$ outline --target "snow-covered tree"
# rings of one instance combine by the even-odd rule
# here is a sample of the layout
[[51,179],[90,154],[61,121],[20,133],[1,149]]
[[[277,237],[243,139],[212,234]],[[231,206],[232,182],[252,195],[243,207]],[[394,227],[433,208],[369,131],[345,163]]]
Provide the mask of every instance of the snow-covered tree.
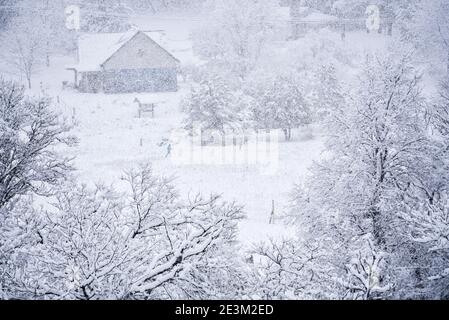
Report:
[[249,94],[253,97],[254,101],[252,113],[256,129],[280,129],[284,132],[285,138],[288,142],[293,138],[292,130],[306,125],[310,123],[312,119],[311,111],[303,85],[298,76],[293,74],[275,74],[259,80],[258,84],[253,88],[249,89]]
[[0,0],[0,30],[3,31],[6,27],[7,29],[8,25],[13,18],[18,15],[18,9],[16,5],[15,6],[16,2],[15,0]]
[[46,0],[33,1],[29,0],[20,0],[16,5],[16,13],[11,19],[5,31],[6,49],[3,53],[5,56],[5,60],[10,62],[21,73],[28,79],[37,67],[45,63],[48,68],[50,65],[52,54],[74,48],[75,40],[75,34],[66,28],[65,23],[65,0],[54,1]]
[[424,55],[427,61],[431,58],[432,62],[445,67],[438,70],[446,69],[449,74],[449,23],[447,17],[449,14],[449,3],[444,0],[433,0],[431,1],[417,0],[409,3],[401,12],[404,17],[404,21],[402,30],[404,40],[415,45],[416,49]]
[[393,289],[391,285],[385,285],[381,286],[382,276],[385,271],[385,253],[377,251],[376,247],[370,238],[370,235],[367,235],[367,239],[362,239],[365,243],[362,242],[360,249],[346,266],[346,275],[345,280],[342,280],[341,284],[347,291],[344,297],[353,300],[371,300],[376,299],[378,296],[389,297],[385,294]]
[[331,291],[325,276],[327,271],[318,267],[322,263],[321,256],[322,249],[319,242],[304,242],[304,239],[293,238],[279,241],[273,241],[257,246],[253,253],[255,262],[256,275],[252,278],[255,282],[253,291],[253,295],[257,298],[270,300],[277,299],[318,299],[329,298],[325,293],[326,290]]
[[243,260],[243,255],[238,251],[245,252],[237,245],[219,246],[210,250],[197,261],[195,268],[191,268],[183,274],[176,283],[168,283],[165,290],[160,290],[161,297],[168,299],[182,298],[207,300],[212,298],[225,300],[230,299],[242,299],[247,298],[251,293],[253,275],[247,263]]
[[133,13],[133,10],[123,1],[113,0],[115,1],[80,0],[81,14],[81,30],[85,32],[97,33],[106,32],[123,32],[128,31],[131,27],[129,20]]
[[74,138],[67,134],[71,126],[63,121],[59,115],[50,110],[51,101],[46,98],[37,100],[24,97],[24,88],[13,83],[1,79],[0,86],[0,208],[16,197],[32,192],[39,194],[48,194],[52,187],[61,182],[70,167],[69,159],[57,152],[56,147],[63,145],[71,145],[75,142]]
[[422,182],[428,173],[425,169],[431,161],[428,156],[434,151],[427,135],[426,110],[420,87],[419,77],[410,64],[408,57],[399,57],[392,54],[382,57],[370,57],[359,80],[360,86],[352,95],[348,105],[333,112],[333,120],[327,145],[328,150],[323,156],[323,160],[315,165],[305,187],[296,192],[294,209],[304,237],[315,241],[319,238],[323,245],[320,254],[327,257],[328,281],[334,284],[334,296],[341,298],[374,298],[403,297],[410,293],[408,289],[420,281],[418,273],[427,272],[420,269],[420,263],[427,261],[418,247],[408,239],[399,213],[404,209],[427,200],[422,190]]
[[332,12],[340,17],[347,18],[359,18],[364,17],[367,6],[372,3],[366,0],[338,0],[333,3],[332,8]]
[[2,53],[5,60],[12,68],[17,76],[23,77],[27,84],[30,90],[32,87],[32,79],[39,67],[43,64],[45,52],[45,47],[41,40],[40,23],[36,18],[31,21],[15,21],[14,26],[9,28],[6,38],[8,39],[6,43],[5,49]]
[[328,120],[329,115],[334,114],[333,110],[341,108],[344,104],[345,100],[342,93],[342,89],[337,77],[335,67],[332,65],[324,65],[318,68],[313,78],[314,82],[312,88],[311,108],[315,118],[318,121]]
[[[126,194],[121,195],[112,189],[99,186],[94,189],[70,184],[57,194],[51,208],[33,212],[44,219],[43,227],[39,231],[42,240],[32,247],[18,253],[26,262],[23,267],[24,272],[21,277],[16,277],[18,296],[43,299],[78,299],[87,300],[110,299],[154,299],[164,297],[186,297],[182,288],[187,282],[197,286],[198,291],[191,290],[189,298],[210,293],[218,295],[227,293],[200,290],[206,281],[219,278],[214,272],[225,273],[235,269],[205,269],[204,259],[217,259],[233,246],[237,221],[243,217],[241,206],[223,202],[218,195],[205,198],[198,196],[185,200],[181,199],[168,179],[155,176],[149,166],[146,165],[125,174]],[[202,268],[202,278],[194,277],[201,271],[196,268]]]
[[[72,49],[75,41],[75,37],[65,26],[65,0],[30,0],[21,0],[21,6],[20,15],[17,19],[22,24],[32,25],[36,29],[35,33],[39,35],[38,38],[44,56],[40,59],[45,60],[46,67],[50,67],[51,55],[57,52],[61,52],[65,49]],[[14,24],[10,28],[15,29]],[[19,28],[18,32],[23,32]]]
[[446,298],[449,293],[447,287],[447,279],[449,275],[449,254],[448,237],[449,233],[448,196],[448,169],[449,161],[448,146],[449,124],[449,87],[448,82],[444,81],[440,89],[440,98],[436,99],[434,109],[430,117],[430,122],[433,128],[432,133],[433,150],[429,157],[429,164],[425,170],[421,186],[421,191],[423,195],[423,201],[417,206],[406,208],[401,215],[408,227],[407,232],[411,240],[424,247],[428,254],[427,266],[429,266],[425,276],[422,280],[425,292],[429,298],[436,299]]
[[30,209],[34,202],[31,196],[26,198],[16,199],[1,207],[0,210],[0,299],[12,299],[21,295],[18,288],[23,288],[22,281],[26,273],[25,268],[27,259],[20,253],[27,252],[37,244],[42,242],[42,236],[39,232],[43,226],[43,219]]
[[276,33],[276,23],[275,6],[274,1],[247,0],[241,1],[234,0],[228,1],[216,0],[211,2],[206,6],[207,14],[207,18],[202,27],[194,31],[192,37],[194,44],[194,49],[199,55],[208,60],[210,64],[219,66],[224,70],[231,70],[233,74],[243,80],[257,65],[262,53]]
[[[339,207],[342,203],[349,212],[359,212],[360,217],[367,215],[371,217],[372,231],[378,245],[383,246],[387,243],[388,222],[392,215],[390,211],[397,196],[401,196],[410,185],[417,185],[419,181],[414,179],[419,173],[417,165],[424,165],[426,150],[428,146],[425,131],[424,104],[419,85],[419,79],[406,58],[391,60],[384,57],[372,57],[369,61],[363,75],[360,79],[361,87],[353,101],[353,106],[336,113],[334,133],[328,144],[332,158],[318,166],[318,171],[324,176],[332,188],[329,197],[333,191],[342,192],[335,198],[331,196],[327,202]],[[381,213],[385,209],[387,213]],[[392,59],[396,57],[388,56]]]
[[[449,204],[446,196],[444,198],[433,204],[428,204],[416,210],[403,213],[402,217],[409,225],[410,236],[412,240],[427,247],[429,251],[437,256],[438,263],[432,264],[431,276],[428,281],[447,280],[449,276]],[[447,288],[445,293],[447,294]]]
[[218,132],[223,137],[229,131],[237,131],[241,130],[245,127],[247,122],[246,105],[243,98],[239,99],[242,95],[235,91],[221,78],[217,76],[213,76],[208,79],[201,81],[198,85],[193,87],[190,96],[186,99],[183,107],[186,114],[185,124],[185,128],[190,131],[201,130],[201,132],[210,131]]
[[46,99],[35,100],[24,96],[24,88],[8,81],[0,80],[0,296],[13,297],[16,292],[12,288],[12,284],[20,281],[23,272],[24,261],[19,252],[26,249],[42,240],[39,230],[41,226],[41,219],[30,211],[34,200],[27,198],[33,195],[42,196],[48,196],[53,194],[56,188],[66,177],[71,167],[69,159],[60,154],[56,149],[66,145],[72,145],[75,141],[73,137],[68,136],[69,126],[50,110],[50,101]]

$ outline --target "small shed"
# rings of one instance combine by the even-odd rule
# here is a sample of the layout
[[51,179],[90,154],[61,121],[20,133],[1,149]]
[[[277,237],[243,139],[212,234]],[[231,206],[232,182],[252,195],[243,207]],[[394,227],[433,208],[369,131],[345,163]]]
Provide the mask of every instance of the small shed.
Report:
[[163,47],[161,34],[157,32],[132,31],[125,33],[93,34],[80,35],[78,49],[78,64],[66,69],[74,71],[75,77],[75,85],[81,92],[92,93],[102,92],[109,93],[156,92],[164,92],[177,91],[177,72],[179,65],[179,61]]

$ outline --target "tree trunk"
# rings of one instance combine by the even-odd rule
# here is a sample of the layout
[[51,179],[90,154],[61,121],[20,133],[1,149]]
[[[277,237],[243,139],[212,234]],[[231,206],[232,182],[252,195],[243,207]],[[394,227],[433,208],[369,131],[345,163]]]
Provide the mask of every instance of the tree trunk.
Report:
[[289,141],[289,136],[288,129],[283,129],[284,136],[286,141]]
[[344,23],[342,24],[341,39],[344,41],[346,37],[346,24]]
[[393,24],[391,21],[388,25],[388,36],[392,36],[393,34]]
[[276,201],[272,200],[272,210],[269,223],[270,225],[274,224],[275,218],[275,202]]
[[375,176],[372,177],[376,180],[376,185],[374,190],[373,197],[371,204],[370,213],[372,219],[373,227],[373,232],[375,239],[377,248],[383,250],[386,244],[385,233],[384,217],[379,209],[379,206],[381,201],[382,187],[384,183],[385,173],[385,159],[387,152],[380,149],[381,148],[376,148],[375,153],[376,153]]
[[47,45],[46,54],[46,65],[48,69],[50,66],[50,51],[49,46],[50,48],[50,43],[47,41],[46,47]]
[[384,227],[382,221],[382,216],[380,211],[376,208],[372,208],[370,214],[372,218],[373,228],[373,234],[375,242],[375,244],[378,250],[384,250],[386,244],[385,233]]

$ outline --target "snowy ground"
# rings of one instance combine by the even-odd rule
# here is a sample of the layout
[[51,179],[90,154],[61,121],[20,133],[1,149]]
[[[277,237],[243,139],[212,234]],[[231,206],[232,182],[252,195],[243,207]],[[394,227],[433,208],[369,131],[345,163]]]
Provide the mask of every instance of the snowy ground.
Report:
[[69,90],[55,90],[64,79],[58,73],[65,59],[60,58],[55,61],[51,71],[45,70],[42,82],[48,84],[53,82],[54,86],[48,86],[47,92],[60,101],[59,109],[69,118],[75,117],[77,124],[74,133],[79,139],[79,145],[70,152],[76,157],[75,163],[82,180],[88,182],[102,182],[108,184],[118,181],[123,171],[141,162],[151,162],[156,173],[176,177],[176,184],[183,194],[210,193],[222,194],[224,199],[244,205],[248,219],[241,223],[240,239],[245,243],[258,242],[268,237],[287,236],[291,231],[280,225],[269,225],[273,199],[278,215],[288,203],[289,195],[295,183],[301,182],[301,178],[314,160],[320,157],[321,143],[319,139],[310,137],[309,131],[297,133],[295,141],[286,143],[281,136],[279,143],[279,171],[273,175],[268,175],[254,166],[189,165],[180,167],[167,156],[167,146],[159,146],[163,140],[172,137],[172,131],[180,128],[183,116],[180,107],[181,100],[188,91],[188,85],[180,83],[180,91],[176,93],[150,94],[142,95],[147,98],[159,103],[154,119],[148,116],[139,119],[137,106],[133,101],[136,94],[116,95],[92,94],[82,94]]
[[[158,103],[155,118],[137,118],[137,105],[133,101],[136,95],[132,94],[123,95],[81,94],[72,90],[62,90],[62,81],[72,81],[74,75],[69,71],[65,71],[64,67],[74,62],[72,57],[54,57],[51,69],[42,69],[34,81],[34,92],[38,92],[41,87],[58,102],[57,107],[69,118],[74,117],[78,123],[74,132],[80,140],[79,145],[71,151],[76,158],[76,166],[83,181],[111,183],[119,178],[123,171],[141,162],[150,161],[157,173],[176,177],[176,184],[182,193],[219,193],[228,201],[234,200],[245,206],[247,218],[240,226],[240,239],[247,245],[272,237],[285,236],[294,231],[280,224],[270,225],[269,222],[273,199],[277,215],[281,213],[289,203],[289,195],[294,185],[301,182],[312,162],[320,157],[323,139],[318,132],[312,135],[308,132],[297,132],[294,141],[287,143],[281,137],[279,148],[279,171],[273,175],[265,175],[254,167],[248,166],[193,166],[178,166],[166,158],[167,148],[158,146],[162,140],[170,138],[172,131],[180,128],[183,115],[180,110],[180,103],[189,89],[189,84],[181,82],[179,93],[145,94],[144,97]],[[145,17],[136,20],[136,24],[143,30],[164,30],[171,52],[184,63],[189,64],[198,62],[193,54],[189,37],[189,31],[199,20],[176,17]],[[372,42],[363,41],[358,39],[367,35],[355,35],[351,45],[362,43],[377,47],[380,39],[374,36]]]

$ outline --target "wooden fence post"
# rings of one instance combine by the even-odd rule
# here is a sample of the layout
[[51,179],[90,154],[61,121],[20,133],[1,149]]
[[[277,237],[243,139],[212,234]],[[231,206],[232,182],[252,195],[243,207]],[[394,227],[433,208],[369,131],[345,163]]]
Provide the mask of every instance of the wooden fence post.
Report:
[[275,216],[275,202],[276,201],[272,200],[272,210],[269,223],[270,225],[274,224]]

